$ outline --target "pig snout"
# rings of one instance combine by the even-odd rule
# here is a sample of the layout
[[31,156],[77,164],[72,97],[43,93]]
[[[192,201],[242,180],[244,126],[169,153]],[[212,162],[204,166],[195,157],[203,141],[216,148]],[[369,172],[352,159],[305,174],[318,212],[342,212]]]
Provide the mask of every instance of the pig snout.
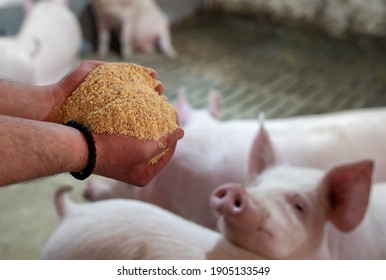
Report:
[[220,215],[232,217],[237,216],[244,212],[247,204],[247,194],[242,186],[238,184],[234,183],[229,183],[221,186],[215,189],[212,194],[210,199],[211,207]]

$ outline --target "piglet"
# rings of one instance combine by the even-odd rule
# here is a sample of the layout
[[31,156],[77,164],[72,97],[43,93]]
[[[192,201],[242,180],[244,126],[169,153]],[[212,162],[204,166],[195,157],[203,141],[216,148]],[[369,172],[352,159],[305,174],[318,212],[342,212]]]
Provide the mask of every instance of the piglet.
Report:
[[0,61],[0,79],[5,79],[14,81],[18,81],[27,83],[32,84],[36,82],[36,73],[35,68],[33,64],[33,57],[39,46],[37,41],[33,42],[31,46],[25,47],[18,43],[14,38],[10,37],[0,37],[0,54],[1,52]]
[[383,215],[385,210],[386,185],[374,187],[374,192],[370,196],[372,165],[372,161],[363,161],[335,167],[326,172],[320,170],[285,166],[270,167],[257,177],[253,185],[247,189],[236,183],[229,183],[215,189],[211,197],[211,204],[219,217],[219,223],[223,236],[218,232],[206,228],[178,216],[153,204],[135,200],[113,199],[79,205],[72,202],[62,194],[70,189],[64,188],[57,191],[55,202],[61,221],[59,225],[50,237],[43,251],[43,259],[291,259],[382,259],[386,258],[385,229],[386,221]]
[[152,53],[157,49],[169,57],[172,58],[176,56],[176,52],[172,45],[168,19],[154,0],[93,0],[92,3],[95,14],[99,38],[98,49],[98,53],[100,57],[104,57],[108,54],[110,37],[112,31],[119,31],[119,36],[122,54],[126,60],[130,57],[134,49],[138,49],[148,53]]
[[[215,189],[211,198],[211,204],[219,216],[219,229],[229,241],[239,246],[269,259],[386,259],[386,245],[384,238],[386,231],[386,219],[384,215],[386,208],[384,204],[386,197],[386,184],[378,185],[373,187],[373,192],[369,199],[369,189],[371,178],[371,162],[366,161],[348,165],[336,167],[326,174],[312,169],[301,169],[285,166],[273,168],[265,173],[250,189],[235,183],[229,183]],[[366,213],[368,202],[369,208]]]
[[56,192],[55,199],[56,208],[61,220],[59,225],[50,237],[45,246],[42,255],[43,259],[160,259],[259,259],[258,255],[236,246],[226,240],[218,233],[184,219],[157,206],[145,202],[123,199],[115,199],[90,203],[80,204],[73,203],[65,194],[72,187],[63,187]]
[[66,0],[56,1],[42,1],[35,4],[30,0],[24,0],[25,17],[21,27],[17,35],[12,37],[0,38],[0,50],[1,54],[0,61],[1,68],[0,75],[4,78],[41,85],[55,83],[67,73],[74,66],[77,61],[82,41],[82,37],[80,25],[74,13],[68,8],[68,4]]
[[[371,192],[373,162],[368,160],[351,163],[337,166],[326,172],[317,169],[296,167],[284,165],[272,165],[267,156],[263,157],[261,152],[254,151],[260,155],[260,164],[256,164],[251,170],[251,178],[255,178],[247,188],[235,183],[229,183],[216,188],[211,195],[211,205],[219,217],[218,224],[220,230],[229,241],[268,259],[386,259],[386,215],[386,203],[386,183],[374,185]],[[265,153],[271,153],[270,149],[261,144],[260,149],[265,149]]]

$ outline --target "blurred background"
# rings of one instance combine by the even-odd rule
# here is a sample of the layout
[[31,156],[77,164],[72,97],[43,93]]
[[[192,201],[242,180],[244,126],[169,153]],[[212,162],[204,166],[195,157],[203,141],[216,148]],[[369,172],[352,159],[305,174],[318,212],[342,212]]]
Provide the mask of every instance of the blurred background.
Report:
[[[172,103],[181,87],[186,89],[188,99],[194,108],[203,108],[207,106],[207,92],[215,87],[221,94],[221,116],[223,120],[250,118],[257,118],[259,112],[265,112],[267,118],[283,118],[300,115],[315,114],[352,109],[386,106],[386,0],[275,0],[158,0],[156,2],[169,19],[172,43],[179,56],[172,59],[159,53],[134,52],[126,61],[136,63],[155,69],[166,88],[165,94]],[[85,182],[76,181],[68,173],[0,189],[0,259],[39,259],[42,248],[58,222],[53,203],[53,194],[59,186],[66,184],[75,186],[75,191],[71,194],[74,200],[82,201],[81,193]],[[98,35],[93,7],[88,0],[69,0],[69,9],[76,17],[82,30],[82,41],[75,64],[83,59],[99,59],[97,55]],[[0,39],[17,35],[26,16],[22,1],[0,0]],[[110,51],[105,61],[123,61],[118,34],[113,34],[110,44]]]

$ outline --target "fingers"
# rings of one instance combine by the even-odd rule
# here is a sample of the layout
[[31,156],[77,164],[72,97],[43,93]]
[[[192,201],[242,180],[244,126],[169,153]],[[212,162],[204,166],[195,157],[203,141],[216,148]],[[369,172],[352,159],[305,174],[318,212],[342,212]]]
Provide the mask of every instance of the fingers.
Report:
[[[165,89],[164,84],[163,86],[162,82],[159,82],[159,86],[158,84],[155,89],[160,95],[162,95]],[[154,70],[149,68],[150,72],[149,72],[151,77],[157,80],[158,78],[158,73]]]
[[93,134],[96,143],[98,155],[95,170],[95,174],[101,175],[135,185],[140,186],[145,186],[164,168],[171,159],[174,154],[177,145],[177,141],[183,137],[184,133],[183,129],[177,129],[176,131],[168,135],[162,139],[162,147],[158,141],[141,140],[131,136],[106,134]]
[[[174,152],[178,140],[179,140],[183,137],[184,133],[185,132],[181,129],[177,129],[176,131],[161,139],[159,143],[155,142],[152,142],[154,143],[148,145],[148,149],[150,150],[151,148],[151,152],[148,154],[151,159],[149,160],[149,164],[152,165],[158,165],[158,163],[161,159],[164,161],[170,159]],[[158,146],[153,146],[156,145]]]
[[154,78],[154,79],[158,79],[158,73],[154,70],[151,69],[152,72],[150,72],[150,76]]
[[96,68],[100,65],[105,63],[107,62],[96,60],[84,60],[82,61],[81,61],[77,68],[81,69],[88,73],[95,69]]
[[76,68],[65,75],[58,83],[58,84],[63,90],[66,96],[72,93],[86,77],[88,74],[100,65],[104,63],[106,63],[102,61],[92,60],[87,60],[80,62],[80,63]]
[[165,89],[164,85],[163,85],[161,81],[160,84],[154,89],[161,95],[162,95]]
[[154,164],[149,164],[148,167],[148,175],[149,173],[151,178],[155,177],[167,164],[171,159],[174,154],[176,147],[177,143],[175,143],[175,144],[168,148],[165,154]]
[[[80,62],[80,63],[77,67],[62,78],[58,83],[59,85],[64,91],[68,95],[76,89],[79,85],[85,79],[88,74],[100,65],[107,62],[95,60],[85,60]],[[165,87],[160,81],[155,89],[160,95],[164,93]],[[153,79],[158,79],[158,73],[154,70],[149,68],[149,74]]]
[[184,131],[182,128],[178,128],[172,133],[171,133],[164,137],[160,139],[160,143],[162,143],[162,147],[161,145],[162,150],[173,146],[178,140],[182,139],[184,135]]

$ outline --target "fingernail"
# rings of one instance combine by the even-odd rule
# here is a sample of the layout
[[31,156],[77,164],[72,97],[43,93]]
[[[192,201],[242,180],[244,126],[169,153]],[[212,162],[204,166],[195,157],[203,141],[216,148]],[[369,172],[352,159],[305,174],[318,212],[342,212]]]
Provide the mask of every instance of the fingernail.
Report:
[[156,86],[155,90],[161,94],[164,92],[165,88],[163,84],[161,82],[160,84]]

